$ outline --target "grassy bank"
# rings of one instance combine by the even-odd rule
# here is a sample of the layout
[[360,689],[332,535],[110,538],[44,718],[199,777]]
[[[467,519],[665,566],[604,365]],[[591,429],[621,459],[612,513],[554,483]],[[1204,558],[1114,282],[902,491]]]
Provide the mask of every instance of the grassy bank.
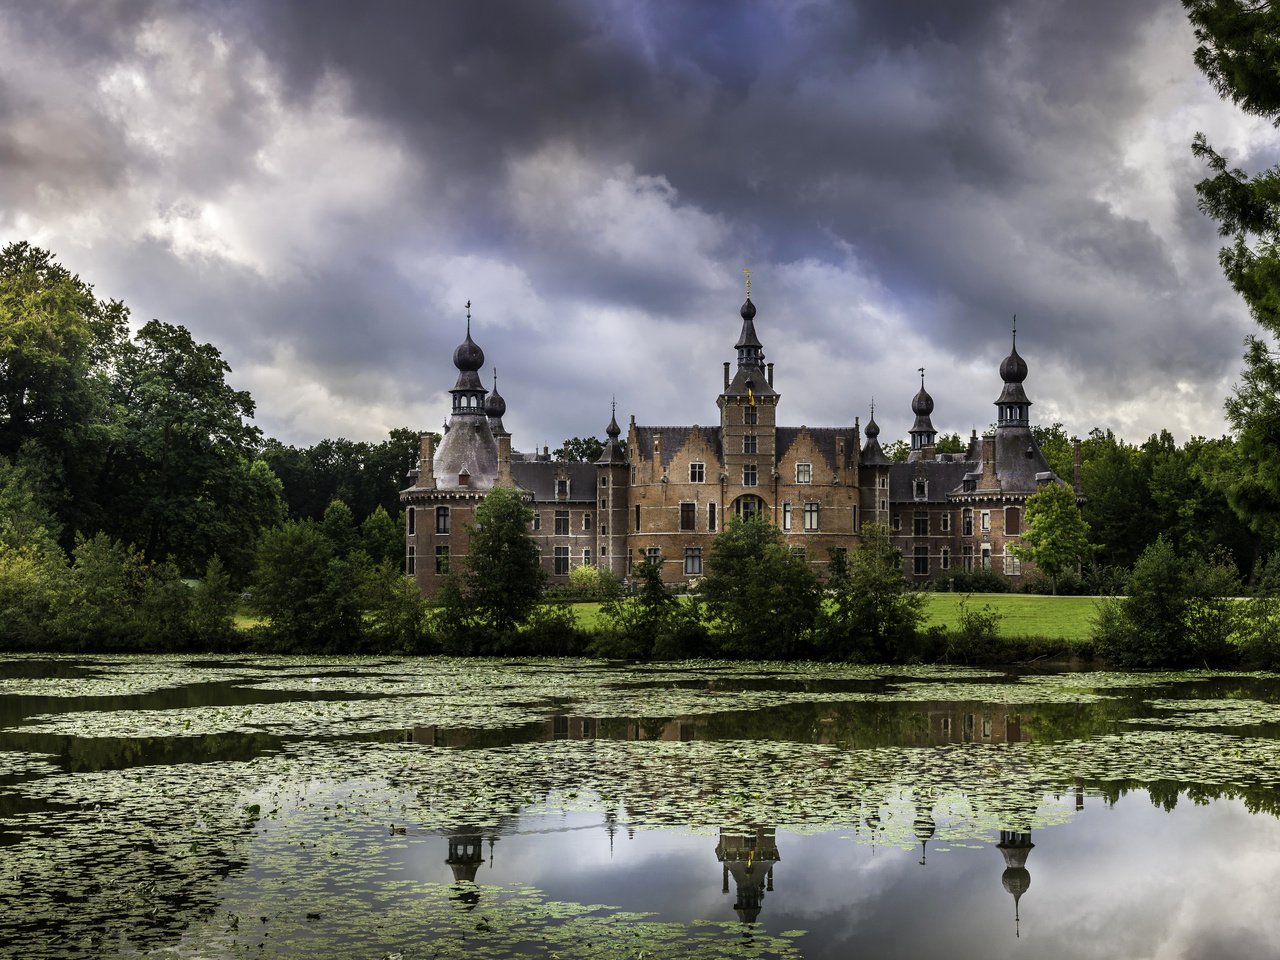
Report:
[[1058,597],[1026,594],[926,594],[926,626],[958,626],[960,602],[967,602],[970,610],[978,610],[988,605],[1002,616],[999,632],[1001,636],[1010,638],[1032,636],[1076,642],[1087,639],[1091,633],[1097,598],[1069,596]]

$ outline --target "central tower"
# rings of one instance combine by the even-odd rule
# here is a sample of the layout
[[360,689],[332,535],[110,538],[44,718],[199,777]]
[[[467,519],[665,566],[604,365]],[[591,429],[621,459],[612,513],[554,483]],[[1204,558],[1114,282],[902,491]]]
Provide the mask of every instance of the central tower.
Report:
[[717,402],[720,412],[724,472],[721,477],[723,501],[732,514],[746,518],[761,513],[773,521],[777,452],[777,405],[779,397],[772,384],[772,364],[766,365],[764,351],[753,324],[757,309],[750,299],[749,274],[747,297],[740,310],[742,325],[737,344],[737,369],[731,378],[729,362],[724,365],[724,389]]

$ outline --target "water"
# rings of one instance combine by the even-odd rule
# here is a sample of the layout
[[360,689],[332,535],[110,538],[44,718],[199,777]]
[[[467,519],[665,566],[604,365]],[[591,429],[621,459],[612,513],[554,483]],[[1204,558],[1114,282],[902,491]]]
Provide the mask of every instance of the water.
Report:
[[11,657],[0,659],[0,954],[17,957],[513,957],[1188,957],[1273,957],[1280,921],[1268,900],[1280,879],[1280,679],[1248,674],[1045,674],[934,668],[868,668],[735,664],[617,668],[590,662],[273,658]]

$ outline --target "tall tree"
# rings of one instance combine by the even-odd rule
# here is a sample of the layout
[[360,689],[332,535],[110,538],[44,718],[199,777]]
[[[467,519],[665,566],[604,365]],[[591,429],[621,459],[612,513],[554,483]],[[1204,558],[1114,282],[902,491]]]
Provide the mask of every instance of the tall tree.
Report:
[[729,656],[789,659],[802,654],[817,619],[821,598],[815,576],[804,558],[792,554],[783,542],[781,531],[758,515],[746,521],[734,516],[713,541],[701,590],[709,615],[718,625],[724,650]]
[[552,457],[557,462],[582,462],[593,463],[597,461],[603,453],[604,445],[602,441],[595,437],[573,437],[565,440],[560,447],[553,451]]
[[[1248,338],[1242,379],[1227,407],[1228,417],[1240,441],[1240,454],[1246,467],[1226,489],[1231,505],[1258,536],[1273,536],[1280,521],[1280,411],[1274,398],[1280,393],[1280,371],[1272,345],[1280,333],[1280,165],[1249,176],[1211,146],[1204,133],[1196,133],[1192,151],[1207,163],[1210,175],[1196,185],[1200,208],[1218,222],[1219,234],[1229,241],[1219,252],[1224,274],[1244,300],[1264,333]],[[1221,95],[1247,112],[1280,125],[1280,6],[1254,0],[1182,0],[1198,41],[1193,59]]]
[[477,621],[487,626],[500,637],[509,634],[526,621],[540,599],[545,580],[537,545],[529,531],[534,514],[518,493],[511,488],[497,487],[490,492],[476,509],[461,581],[462,591]]
[[1012,547],[1016,556],[1034,562],[1039,569],[1048,576],[1055,594],[1058,577],[1084,560],[1089,551],[1088,526],[1076,504],[1076,496],[1070,486],[1050,482],[1026,499],[1025,528],[1021,536],[1021,543]]

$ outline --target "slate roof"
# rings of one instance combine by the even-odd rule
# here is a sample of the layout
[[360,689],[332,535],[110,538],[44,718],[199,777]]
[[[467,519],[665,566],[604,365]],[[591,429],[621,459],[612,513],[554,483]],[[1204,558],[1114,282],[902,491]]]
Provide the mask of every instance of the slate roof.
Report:
[[[533,495],[536,502],[595,503],[597,470],[593,463],[560,463],[549,461],[513,461],[511,465],[512,475],[519,487]],[[562,500],[555,496],[555,480],[562,470],[569,480],[569,498]]]
[[1026,426],[1002,426],[996,430],[996,469],[1002,483],[1003,493],[1034,493],[1039,487],[1038,475],[1048,474],[1048,478],[1059,479],[1048,464],[1035,440],[1030,428]]
[[449,427],[434,454],[433,467],[437,488],[444,490],[464,489],[458,482],[459,474],[465,470],[469,475],[469,482],[465,489],[486,490],[491,488],[497,476],[497,445],[486,417],[481,413],[453,414],[449,422]]
[[662,438],[662,468],[667,467],[677,452],[688,440],[695,430],[712,449],[718,461],[722,461],[722,451],[720,439],[720,429],[716,427],[670,426],[635,426],[637,449],[629,452],[633,457],[638,456],[651,460],[653,456],[653,447],[655,435]]
[[981,464],[965,460],[932,460],[890,464],[889,472],[889,500],[894,503],[914,500],[913,482],[918,467],[923,467],[927,483],[927,503],[945,503],[948,493],[961,488],[965,474],[980,468]]
[[784,458],[803,430],[808,433],[831,467],[838,468],[844,465],[837,462],[837,437],[843,437],[845,441],[845,458],[847,463],[852,457],[856,446],[857,434],[853,428],[809,427],[778,427],[776,431],[777,458],[779,462]]

